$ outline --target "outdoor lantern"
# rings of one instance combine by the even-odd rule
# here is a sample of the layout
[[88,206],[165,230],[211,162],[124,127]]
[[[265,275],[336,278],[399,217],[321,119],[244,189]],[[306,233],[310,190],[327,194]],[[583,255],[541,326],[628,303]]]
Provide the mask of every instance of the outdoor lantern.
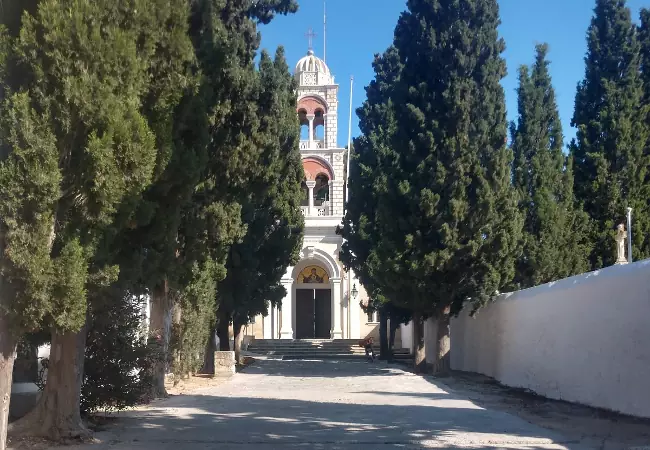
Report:
[[351,293],[353,299],[357,299],[356,298],[358,294],[358,291],[356,287],[356,283],[355,283],[352,288]]

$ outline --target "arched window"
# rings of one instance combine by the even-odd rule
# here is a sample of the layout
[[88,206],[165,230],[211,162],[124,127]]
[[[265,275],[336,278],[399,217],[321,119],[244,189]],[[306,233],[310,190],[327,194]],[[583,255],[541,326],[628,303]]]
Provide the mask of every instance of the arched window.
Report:
[[318,109],[315,111],[314,126],[314,140],[323,140],[325,137],[325,120],[324,113],[322,109]]
[[314,204],[317,206],[321,206],[325,201],[329,201],[329,176],[323,173],[319,173],[315,178],[316,184],[314,191]]
[[300,140],[309,140],[309,122],[307,118],[307,113],[306,109],[300,109],[298,112],[299,121],[300,125]]

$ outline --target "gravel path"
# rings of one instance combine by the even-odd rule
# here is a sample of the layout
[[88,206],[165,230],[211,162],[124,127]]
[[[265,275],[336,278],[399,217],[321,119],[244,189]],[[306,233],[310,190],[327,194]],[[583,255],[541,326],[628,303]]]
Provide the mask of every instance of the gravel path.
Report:
[[67,448],[81,450],[113,450],[286,449],[300,448],[315,449],[369,449],[462,448],[571,449],[585,448],[545,429],[533,425],[520,418],[501,411],[483,409],[464,397],[446,391],[431,379],[410,374],[398,366],[378,362],[373,364],[359,361],[286,361],[260,360],[221,385],[199,390],[189,395],[173,397],[139,410],[123,414],[117,425],[97,435],[102,443]]

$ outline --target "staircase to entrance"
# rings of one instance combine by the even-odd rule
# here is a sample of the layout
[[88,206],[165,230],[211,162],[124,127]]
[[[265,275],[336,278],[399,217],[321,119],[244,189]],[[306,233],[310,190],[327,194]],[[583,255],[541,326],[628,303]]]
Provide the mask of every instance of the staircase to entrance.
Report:
[[[256,339],[248,345],[248,352],[255,354],[270,356],[274,356],[285,360],[296,359],[361,359],[365,358],[365,350],[358,345],[359,340],[347,339],[306,339],[288,340],[266,339]],[[393,349],[394,359],[407,360],[411,358],[408,349]],[[379,351],[378,345],[374,345],[375,354],[378,355]]]

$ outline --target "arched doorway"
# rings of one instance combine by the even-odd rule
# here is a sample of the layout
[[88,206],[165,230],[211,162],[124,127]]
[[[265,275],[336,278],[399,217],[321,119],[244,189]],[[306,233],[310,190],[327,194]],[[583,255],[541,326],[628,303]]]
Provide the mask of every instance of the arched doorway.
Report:
[[299,271],[295,280],[296,293],[295,302],[295,339],[329,339],[331,335],[332,315],[332,290],[328,272],[318,264],[309,264]]

